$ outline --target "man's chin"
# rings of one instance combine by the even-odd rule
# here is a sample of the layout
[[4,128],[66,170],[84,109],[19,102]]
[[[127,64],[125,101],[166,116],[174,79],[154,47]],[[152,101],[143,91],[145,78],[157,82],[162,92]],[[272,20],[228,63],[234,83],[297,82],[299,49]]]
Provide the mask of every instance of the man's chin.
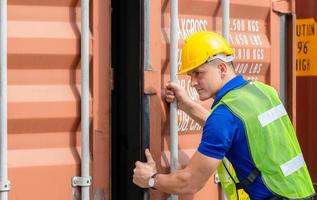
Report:
[[214,98],[214,96],[210,95],[201,95],[203,94],[199,95],[199,99],[200,101],[204,101],[208,100],[212,98]]
[[203,96],[200,95],[199,98],[200,101],[204,101],[208,99],[209,99],[209,97]]

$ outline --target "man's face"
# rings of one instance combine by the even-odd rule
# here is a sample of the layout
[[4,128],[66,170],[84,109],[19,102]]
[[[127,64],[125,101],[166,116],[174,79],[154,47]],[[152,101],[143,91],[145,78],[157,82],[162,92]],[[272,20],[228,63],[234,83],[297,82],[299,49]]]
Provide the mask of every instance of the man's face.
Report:
[[219,66],[219,62],[215,61],[211,61],[213,62],[206,63],[201,65],[201,66],[190,72],[188,74],[191,78],[191,84],[197,91],[199,95],[199,99],[202,101],[206,100],[210,98],[214,98],[217,92],[222,88],[222,84],[221,71]]

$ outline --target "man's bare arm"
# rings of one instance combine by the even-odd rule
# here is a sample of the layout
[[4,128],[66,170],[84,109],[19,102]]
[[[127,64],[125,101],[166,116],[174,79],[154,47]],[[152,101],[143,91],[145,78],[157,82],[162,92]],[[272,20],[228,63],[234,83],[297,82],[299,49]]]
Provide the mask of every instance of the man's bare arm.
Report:
[[[221,160],[215,159],[204,155],[198,152],[196,152],[191,159],[189,163],[186,168],[177,171],[169,174],[158,174],[156,177],[155,188],[163,192],[171,194],[193,194],[199,191],[206,183],[210,177],[215,171]],[[145,163],[138,162],[134,171],[133,182],[139,186],[144,188],[148,187],[147,182],[149,178],[154,172],[153,167],[151,167]],[[146,152],[148,163],[154,163],[150,153]]]
[[185,112],[194,120],[199,124],[203,127],[207,119],[211,112],[200,104],[198,102],[192,101],[188,107],[184,112]]
[[202,126],[206,123],[205,122],[210,114],[210,110],[209,110],[205,108],[197,102],[191,99],[188,95],[184,88],[179,85],[179,84],[169,82],[166,86],[165,97],[166,101],[170,103],[174,101],[176,97],[178,108],[186,113],[193,119]]

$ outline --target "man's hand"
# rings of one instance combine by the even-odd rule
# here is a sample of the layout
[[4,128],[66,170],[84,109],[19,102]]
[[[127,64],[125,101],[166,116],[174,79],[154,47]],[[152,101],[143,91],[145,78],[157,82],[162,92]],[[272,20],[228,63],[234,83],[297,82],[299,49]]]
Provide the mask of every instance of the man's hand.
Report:
[[150,151],[147,149],[146,148],[145,153],[147,160],[146,164],[145,162],[136,161],[135,166],[133,178],[133,183],[134,183],[140,187],[143,188],[147,188],[149,187],[148,182],[149,178],[154,174],[157,172],[156,169],[156,164],[151,155]]
[[170,103],[177,99],[178,108],[183,111],[187,114],[198,123],[202,126],[206,123],[205,122],[210,114],[210,110],[209,110],[205,108],[196,101],[192,100],[187,93],[185,89],[178,84],[176,83],[169,82],[166,86],[165,93],[165,100]]
[[177,83],[170,82],[166,84],[165,95],[165,100],[169,103],[173,102],[175,99],[176,98],[178,106],[179,109],[184,111],[189,108],[190,108],[193,103],[193,101],[189,96],[184,88]]

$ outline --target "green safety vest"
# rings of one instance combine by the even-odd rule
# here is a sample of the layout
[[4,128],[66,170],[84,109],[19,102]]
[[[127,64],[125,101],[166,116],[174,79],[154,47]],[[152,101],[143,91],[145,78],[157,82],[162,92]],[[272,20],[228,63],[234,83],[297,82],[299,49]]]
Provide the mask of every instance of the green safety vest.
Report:
[[[246,136],[250,153],[254,164],[261,174],[262,179],[267,188],[276,195],[290,199],[298,199],[313,196],[315,192],[294,130],[286,111],[275,90],[269,86],[259,82],[249,82],[239,88],[232,90],[226,94],[212,110],[216,109],[220,105],[225,105],[231,110],[233,114],[242,120],[246,132]],[[236,183],[238,180],[235,175],[233,167],[227,159],[224,159],[217,169],[220,180],[223,188],[230,199],[250,199],[243,191],[237,191],[232,176]],[[225,170],[224,165],[229,169],[229,173]]]

